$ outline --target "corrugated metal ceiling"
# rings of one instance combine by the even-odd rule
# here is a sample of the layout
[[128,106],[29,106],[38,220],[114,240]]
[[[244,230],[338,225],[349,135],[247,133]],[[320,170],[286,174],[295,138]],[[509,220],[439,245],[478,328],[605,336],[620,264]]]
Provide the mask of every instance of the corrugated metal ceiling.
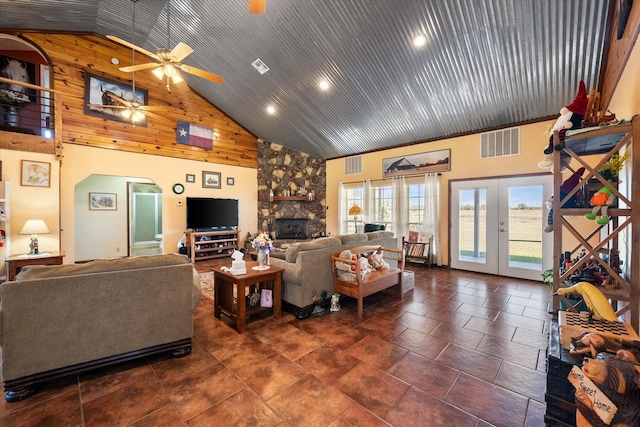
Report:
[[[589,89],[597,87],[609,2],[600,0],[365,0],[268,0],[265,15],[250,15],[247,0],[171,0],[169,35],[166,2],[158,0],[139,0],[136,7],[136,44],[153,52],[162,47],[173,48],[180,40],[196,50],[184,62],[222,76],[223,86],[186,74],[187,83],[256,136],[323,158],[332,158],[520,123],[557,115],[560,108],[572,101],[582,78]],[[57,31],[88,31],[132,41],[132,4],[130,0],[0,0],[0,28],[18,28]],[[262,76],[250,64],[259,57],[271,70]],[[412,47],[412,39],[418,32],[427,36],[427,43],[421,48]],[[317,89],[321,78],[331,82],[328,92]],[[275,115],[266,114],[268,104],[276,107]]]

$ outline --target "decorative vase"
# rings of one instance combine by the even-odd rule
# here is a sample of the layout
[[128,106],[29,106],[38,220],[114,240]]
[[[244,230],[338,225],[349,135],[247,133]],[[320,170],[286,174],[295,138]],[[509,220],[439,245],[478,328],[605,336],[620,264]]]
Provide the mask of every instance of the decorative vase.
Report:
[[263,249],[259,249],[257,253],[257,258],[258,264],[261,269],[265,269],[264,268],[266,264],[266,259],[267,255],[265,250]]
[[6,107],[5,105],[5,121],[8,126],[17,127],[19,126],[19,117],[18,108],[15,106],[11,106],[7,105]]

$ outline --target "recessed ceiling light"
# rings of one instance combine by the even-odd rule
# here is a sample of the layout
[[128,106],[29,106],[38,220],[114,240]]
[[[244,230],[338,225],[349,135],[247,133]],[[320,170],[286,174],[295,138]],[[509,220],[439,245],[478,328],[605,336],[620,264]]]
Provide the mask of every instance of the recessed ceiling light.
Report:
[[275,107],[271,106],[268,106],[266,110],[267,112],[267,113],[271,114],[275,114],[276,110],[275,111]]
[[321,90],[325,91],[329,89],[329,82],[325,80],[321,80],[319,83],[319,86]]
[[111,63],[114,65],[118,65],[120,61],[119,60],[118,58],[114,57],[111,58]]
[[427,39],[425,35],[423,34],[418,34],[418,35],[414,37],[413,42],[414,46],[417,47],[421,47],[426,43]]

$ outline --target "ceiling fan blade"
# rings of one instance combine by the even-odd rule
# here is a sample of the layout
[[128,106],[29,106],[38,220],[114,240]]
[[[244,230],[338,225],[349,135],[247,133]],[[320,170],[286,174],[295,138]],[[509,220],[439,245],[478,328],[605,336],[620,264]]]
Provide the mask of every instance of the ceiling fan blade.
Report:
[[266,0],[249,0],[249,12],[252,14],[261,14],[265,13],[266,9]]
[[209,80],[219,84],[221,84],[225,81],[222,77],[206,71],[183,64],[181,64],[179,68],[183,71]]
[[146,64],[141,64],[123,67],[119,68],[120,71],[127,72],[132,72],[142,70],[159,67],[162,65],[158,63],[144,63]]
[[[131,106],[131,102],[124,99],[110,92],[105,92],[108,96],[117,102],[119,102],[123,106],[128,108]],[[110,104],[108,107],[114,107],[116,108],[121,106],[115,105],[111,106]]]
[[132,49],[136,50],[154,59],[159,61],[161,60],[156,54],[149,51],[126,41],[115,36],[109,35],[105,36],[110,40],[114,41]]
[[144,111],[162,111],[166,110],[166,108],[161,106],[153,106],[141,105],[140,108],[141,109]]
[[152,112],[149,110],[145,108],[146,109],[142,110],[145,115],[152,118],[159,119],[164,119],[164,117]]
[[172,51],[168,54],[171,61],[180,62],[194,51],[190,46],[182,42],[174,47]]

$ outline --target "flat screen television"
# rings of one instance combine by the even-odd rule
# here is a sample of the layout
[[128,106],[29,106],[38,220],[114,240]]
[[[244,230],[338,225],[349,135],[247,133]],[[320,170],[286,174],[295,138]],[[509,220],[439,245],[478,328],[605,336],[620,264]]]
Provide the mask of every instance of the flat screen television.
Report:
[[227,230],[238,228],[238,199],[209,198],[199,197],[186,197],[186,223],[187,229],[198,231]]

